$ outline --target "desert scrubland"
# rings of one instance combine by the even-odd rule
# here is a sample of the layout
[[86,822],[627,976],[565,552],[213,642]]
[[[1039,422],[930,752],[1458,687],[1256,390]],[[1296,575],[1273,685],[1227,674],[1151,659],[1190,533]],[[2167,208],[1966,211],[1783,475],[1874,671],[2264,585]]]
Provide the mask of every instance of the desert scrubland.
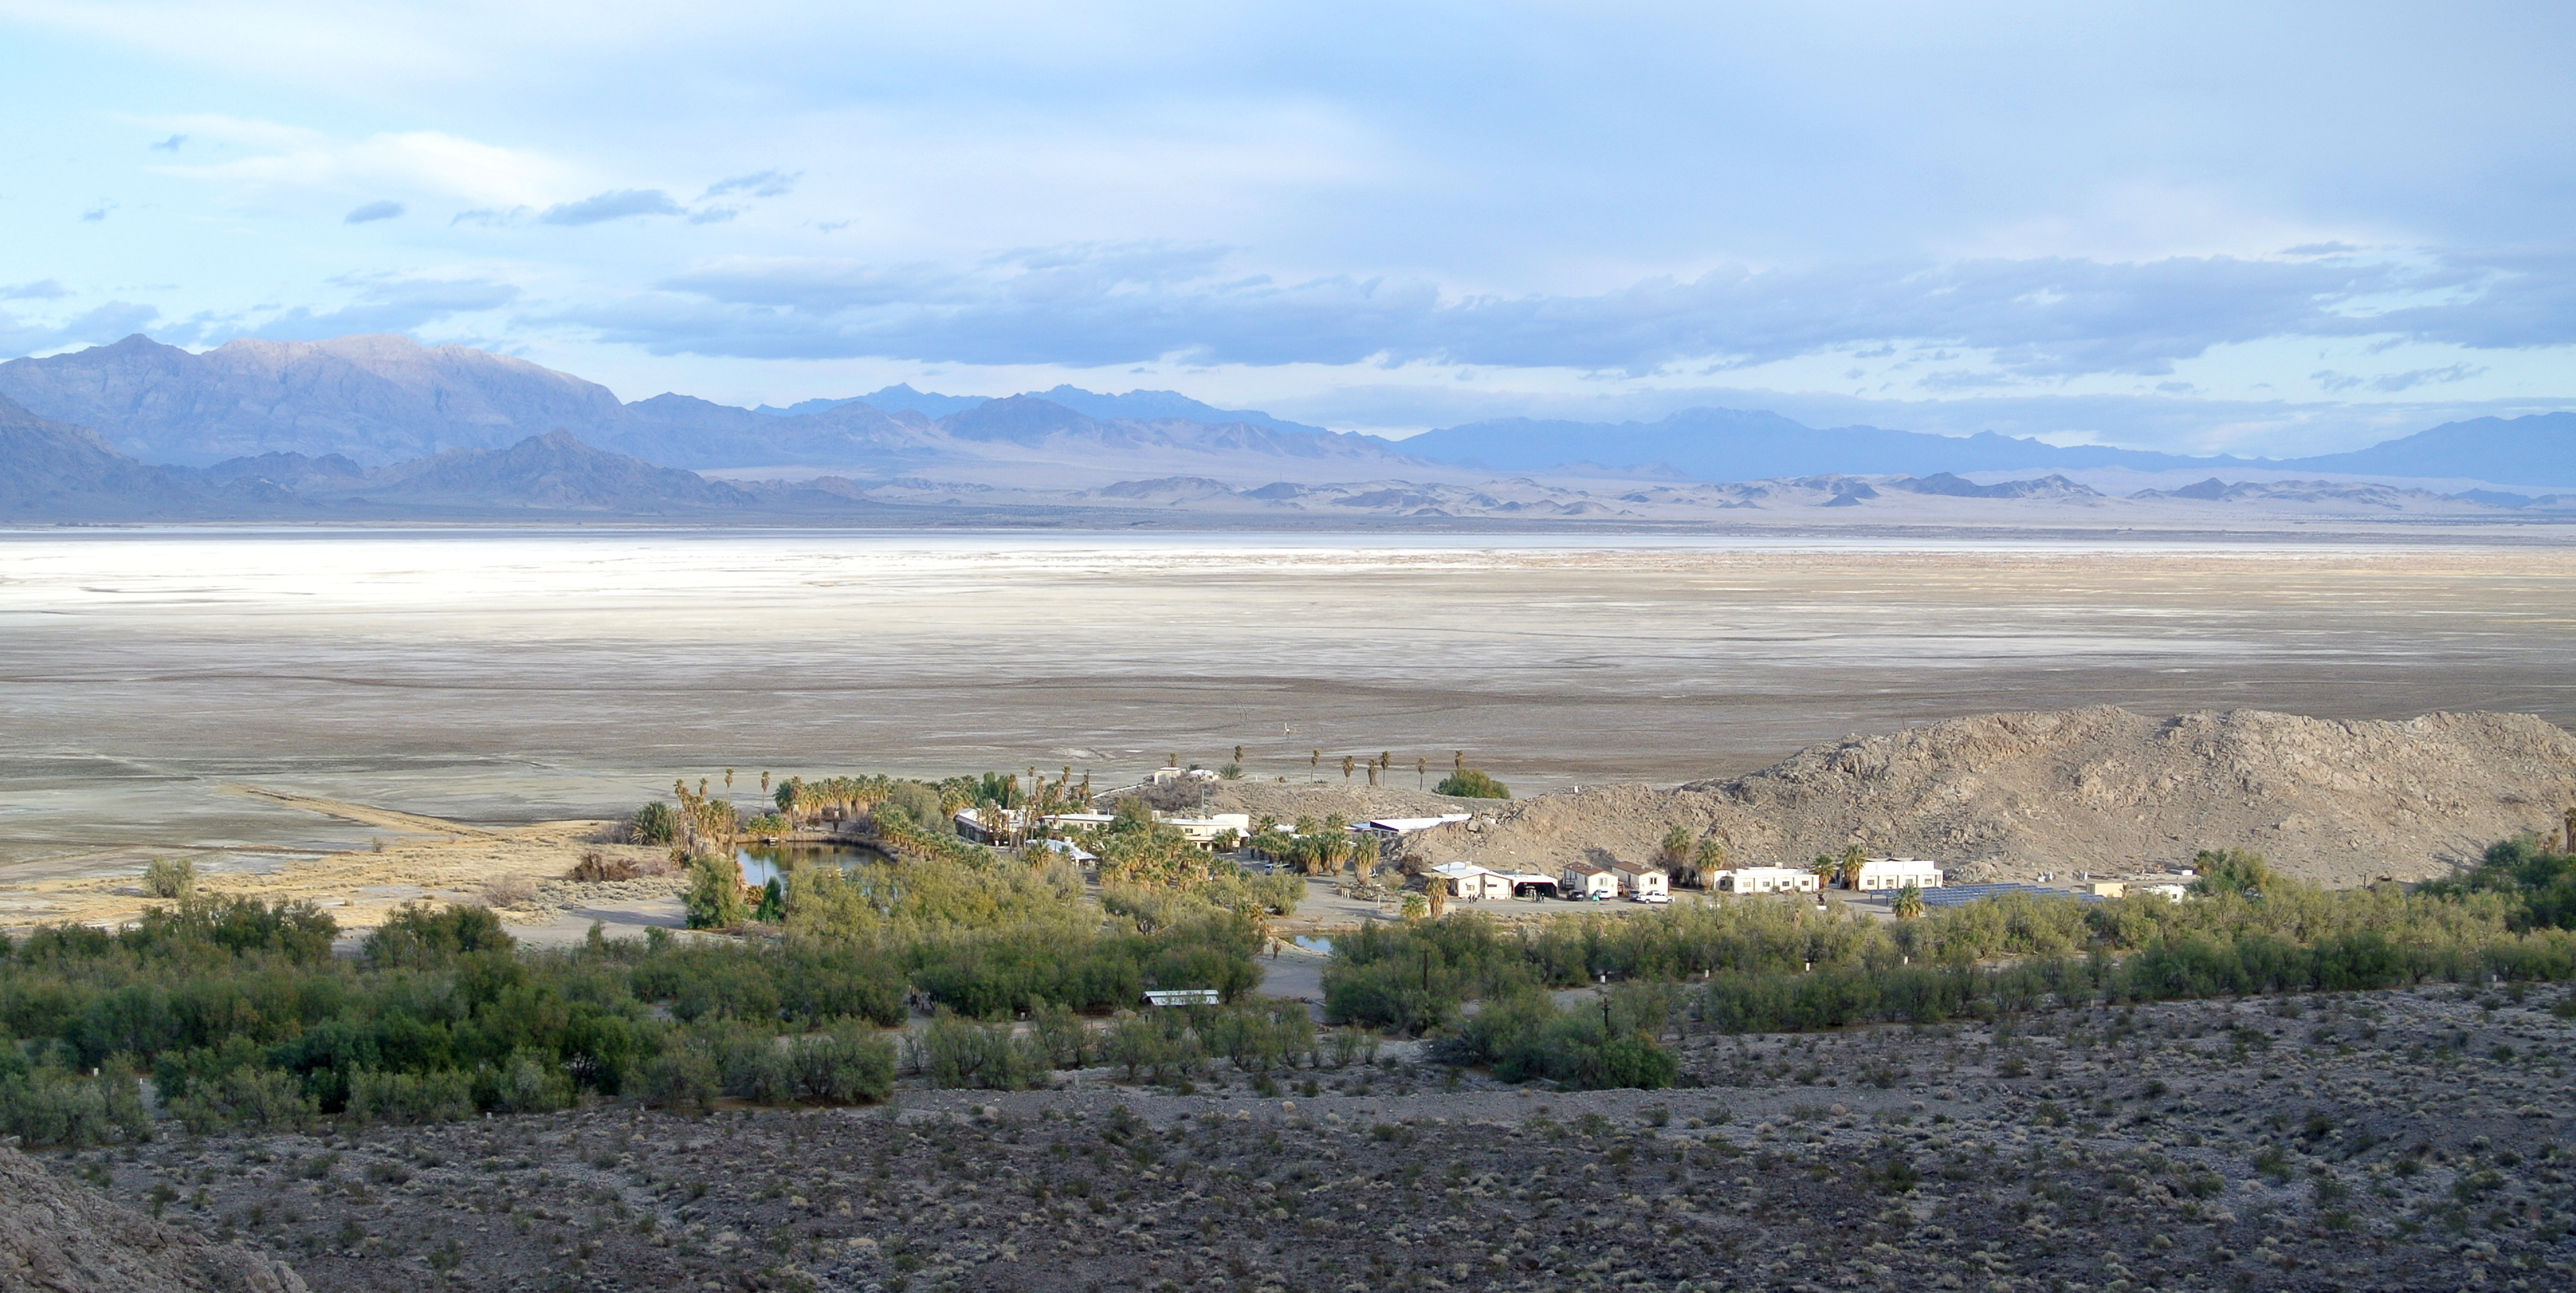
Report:
[[[0,1111],[19,1140],[0,1276],[44,1288],[692,1287],[897,1289],[2557,1287],[2571,1272],[2567,1086],[2576,872],[2556,831],[2576,792],[2557,647],[2576,560],[2552,550],[2247,545],[1870,547],[1201,545],[630,535],[234,537],[201,549],[43,539],[0,590],[11,745],[0,910]],[[757,912],[621,820],[679,779],[752,808],[765,779],[1029,769],[1120,786],[1167,755],[1218,764],[1240,743],[1247,776],[1206,787],[1207,806],[1281,818],[1472,812],[1409,843],[1417,855],[1536,866],[1652,858],[1676,829],[1743,862],[1792,862],[1852,845],[1939,857],[1970,879],[2196,862],[2209,883],[2186,901],[2005,898],[1896,921],[1864,905],[1689,901],[1669,911],[1465,903],[1419,923],[1304,883],[1235,875],[1141,819],[1109,832],[1097,875],[928,837],[865,784],[882,863],[800,870]],[[1432,794],[1453,757],[1515,783],[1508,802]],[[1138,1012],[1146,987],[1212,987],[1223,1006]],[[153,856],[198,862],[182,897],[142,879]],[[1329,955],[1270,944],[1301,930],[1332,937]],[[1381,785],[1341,769],[1385,750]]]

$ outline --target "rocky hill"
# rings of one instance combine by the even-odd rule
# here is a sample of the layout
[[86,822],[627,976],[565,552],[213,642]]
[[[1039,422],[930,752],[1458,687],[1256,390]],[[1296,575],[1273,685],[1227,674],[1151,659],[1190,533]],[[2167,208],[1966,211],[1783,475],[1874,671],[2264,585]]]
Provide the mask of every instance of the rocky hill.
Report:
[[71,515],[89,519],[137,520],[187,517],[202,514],[209,504],[203,492],[170,473],[133,460],[90,431],[42,418],[0,395],[0,520],[54,519]]
[[52,1293],[303,1293],[307,1286],[290,1268],[241,1247],[210,1243],[193,1233],[145,1217],[81,1187],[63,1184],[17,1151],[0,1146],[0,1289]]
[[[1583,857],[1646,858],[1673,824],[1720,837],[1740,864],[1796,864],[1856,841],[1872,852],[1930,857],[1949,865],[1955,879],[2028,879],[2042,872],[2119,872],[2150,864],[2187,861],[2199,848],[2254,848],[2290,874],[2334,886],[2441,875],[2497,839],[2553,826],[2576,801],[2576,737],[2534,716],[2496,713],[2432,714],[2403,723],[2329,720],[2250,710],[2193,713],[2162,719],[2102,706],[2083,710],[1989,715],[1815,746],[1749,776],[1664,789],[1625,785],[1535,798],[1503,806],[1475,842],[1478,860],[1552,866]],[[1434,861],[1465,854],[1465,836],[1433,843]]]
[[356,488],[372,501],[431,506],[649,513],[675,509],[736,509],[748,504],[749,495],[691,472],[657,466],[587,445],[569,431],[559,429],[501,449],[459,450],[369,473]]
[[424,347],[404,337],[359,335],[318,342],[235,341],[198,355],[138,335],[110,345],[62,355],[0,363],[0,393],[50,419],[93,428],[126,453],[150,462],[199,465],[270,452],[340,453],[367,465],[427,456],[452,448],[496,447],[561,426],[586,434],[616,427],[624,409],[608,388],[519,359],[461,346]]

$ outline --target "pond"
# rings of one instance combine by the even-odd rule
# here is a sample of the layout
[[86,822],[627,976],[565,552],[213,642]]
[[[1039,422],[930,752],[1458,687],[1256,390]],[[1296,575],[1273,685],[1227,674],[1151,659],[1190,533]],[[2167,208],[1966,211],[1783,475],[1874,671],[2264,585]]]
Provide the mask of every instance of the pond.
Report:
[[1330,955],[1333,947],[1333,939],[1325,936],[1301,935],[1293,938],[1292,943],[1303,949]]
[[779,877],[803,867],[826,864],[845,869],[860,863],[884,863],[891,859],[875,849],[854,845],[760,844],[738,847],[736,859],[746,884],[755,888],[763,887],[772,877]]

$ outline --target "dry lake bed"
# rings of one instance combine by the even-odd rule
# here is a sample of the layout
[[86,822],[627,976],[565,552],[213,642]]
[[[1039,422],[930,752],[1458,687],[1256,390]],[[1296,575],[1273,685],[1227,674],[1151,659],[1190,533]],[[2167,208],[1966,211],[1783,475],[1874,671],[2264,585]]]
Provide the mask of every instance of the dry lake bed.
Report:
[[2576,619],[2576,550],[2399,542],[1948,540],[1768,537],[827,532],[592,528],[541,530],[26,530],[0,536],[0,881],[128,868],[154,852],[196,848],[216,868],[365,843],[386,830],[227,790],[246,785],[493,824],[624,812],[678,775],[709,777],[874,770],[930,775],[1038,765],[1121,785],[1169,754],[1214,766],[1242,745],[1252,775],[1338,778],[1342,753],[1447,763],[1455,750],[1524,791],[1611,780],[1676,781],[1755,768],[1813,741],[1967,714],[2112,702],[2152,713],[2244,705],[2332,717],[2402,718],[2441,708],[2517,710],[2576,723],[2568,632]]

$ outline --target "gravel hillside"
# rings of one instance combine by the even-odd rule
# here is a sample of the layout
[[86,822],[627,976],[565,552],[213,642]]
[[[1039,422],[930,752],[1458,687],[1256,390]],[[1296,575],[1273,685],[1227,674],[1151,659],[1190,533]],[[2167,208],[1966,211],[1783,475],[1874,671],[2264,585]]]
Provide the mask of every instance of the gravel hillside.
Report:
[[2298,877],[2336,886],[2440,875],[2497,839],[2552,827],[2576,800],[2576,737],[2534,716],[2497,713],[2433,714],[2402,723],[2324,720],[2247,709],[2152,718],[2109,706],[2068,711],[1996,714],[1818,745],[1755,774],[1667,789],[1623,785],[1513,802],[1470,831],[1435,832],[1420,849],[1434,861],[1464,856],[1545,867],[1580,858],[1646,859],[1672,824],[1720,837],[1738,864],[1793,864],[1856,841],[1873,852],[1931,857],[1951,866],[1954,880],[2027,879],[2041,872],[2110,871],[2186,860],[2199,848],[2250,847]]
[[288,1267],[239,1247],[210,1242],[194,1231],[151,1220],[82,1185],[58,1180],[34,1162],[10,1148],[0,1147],[0,1291],[37,1293],[305,1293],[307,1285]]

